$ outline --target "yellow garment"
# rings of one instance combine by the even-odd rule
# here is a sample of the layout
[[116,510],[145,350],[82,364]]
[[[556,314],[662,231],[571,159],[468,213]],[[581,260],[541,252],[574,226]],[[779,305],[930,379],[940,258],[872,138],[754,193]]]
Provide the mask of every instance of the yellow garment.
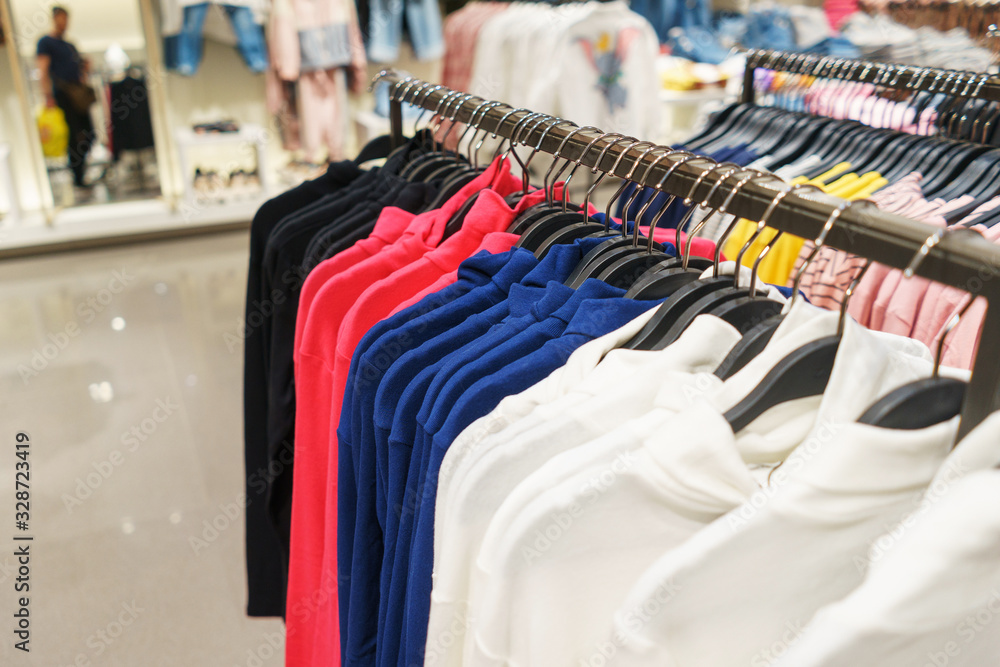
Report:
[[836,196],[840,196],[840,192],[846,191],[852,185],[858,182],[862,177],[853,172],[842,176],[833,182],[826,185],[823,189],[829,194]]
[[850,170],[852,166],[850,162],[842,162],[835,165],[829,170],[812,179],[817,185],[821,185],[828,183],[839,176]]
[[852,200],[864,199],[870,196],[887,185],[888,185],[888,180],[882,176],[878,176],[867,185],[855,192],[850,198]]
[[867,192],[869,187],[880,180],[884,180],[880,174],[876,172],[868,172],[849,184],[837,189],[831,188],[827,191],[833,195],[850,200],[858,198],[858,193]]
[[[820,181],[836,173],[842,173],[841,166],[849,167],[849,163],[841,163],[826,173],[810,181],[805,177],[797,177],[790,182],[794,185],[809,184],[819,186],[825,193],[851,200],[865,198],[886,185],[888,181],[876,172],[869,172],[861,176],[854,174],[842,175],[835,183],[825,186]],[[786,285],[806,239],[784,233],[761,262],[758,274],[760,279],[771,284]],[[742,218],[724,245],[724,252],[727,258],[734,261],[742,249],[756,232],[757,223]],[[742,264],[752,268],[754,261],[778,232],[772,228],[766,228],[743,255]]]

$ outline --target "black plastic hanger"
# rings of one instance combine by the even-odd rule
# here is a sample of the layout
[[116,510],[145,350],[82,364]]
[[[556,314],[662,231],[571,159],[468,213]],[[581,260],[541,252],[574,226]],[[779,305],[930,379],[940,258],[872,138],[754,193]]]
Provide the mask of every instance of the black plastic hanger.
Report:
[[[591,141],[575,162],[568,162],[553,175],[551,190],[545,190],[554,194],[556,181],[570,163],[574,166],[563,185],[561,197],[561,207],[554,205],[550,207],[553,211],[536,220],[529,228],[529,231],[542,241],[525,241],[524,247],[528,247],[540,258],[544,257],[552,247],[591,235],[614,236],[605,229],[605,225],[590,220],[589,213],[590,196],[606,175],[603,171],[600,176],[588,190],[581,206],[569,205],[568,198],[571,183],[585,156],[598,141],[605,139],[609,135],[601,135]],[[597,159],[599,165],[603,157],[613,144],[608,144]],[[613,133],[614,136],[622,137],[621,133]],[[549,187],[546,179],[544,186]],[[541,238],[548,232],[548,237]]]
[[[767,297],[766,291],[757,291],[755,287],[749,289],[739,286],[739,265],[732,275],[719,275],[721,250],[730,234],[734,231],[739,222],[739,218],[734,218],[716,245],[713,276],[681,286],[669,301],[665,302],[654,316],[656,330],[647,332],[645,339],[635,343],[645,349],[662,349],[675,341],[699,315],[719,310],[726,316],[739,322],[749,318],[761,319],[773,315],[776,309],[762,302],[748,303],[742,302],[737,307],[723,308],[726,304],[747,297]],[[746,173],[733,187],[719,211],[725,213],[732,200],[742,187],[753,179],[762,177],[777,178],[770,175],[752,171]],[[768,216],[784,195],[779,193],[768,212]],[[742,259],[741,251],[738,259]]]
[[771,339],[784,318],[779,313],[758,324],[745,333],[713,373],[722,380],[727,380],[744,367],[754,358],[761,353]]
[[[567,202],[571,181],[584,158],[598,141],[606,140],[611,137],[624,138],[621,133],[607,133],[592,140],[584,149],[564,185],[562,197],[563,211],[558,214],[560,226],[546,239],[538,247],[535,251],[536,256],[540,259],[545,257],[550,250],[557,245],[568,244],[577,239],[589,236],[616,237],[615,233],[610,230],[610,224],[602,224],[590,220],[589,211],[589,202],[593,193],[608,173],[603,171],[586,192],[579,211],[567,211]],[[610,142],[601,152],[595,164],[600,165],[606,153],[615,142]],[[597,173],[598,169],[594,168],[591,173]]]
[[[611,266],[619,256],[611,254],[623,249],[627,249],[633,246],[632,240],[628,238],[626,222],[622,220],[622,234],[619,238],[606,241],[589,253],[570,276],[565,284],[578,289],[586,279],[596,277]],[[709,196],[713,195],[721,182],[732,173],[743,169],[734,163],[722,163],[715,165],[701,174],[692,187],[692,193],[696,190],[705,176],[719,169],[726,169],[725,173],[709,192]],[[676,168],[683,164],[696,160],[711,161],[711,158],[704,158],[684,151],[676,153],[682,155],[665,173],[657,187],[659,190]],[[613,202],[627,187],[627,180],[609,202],[605,220],[609,220],[610,212]],[[679,230],[691,219],[695,209],[691,208],[679,224]],[[672,196],[657,215],[662,216],[667,210],[674,198]],[[688,206],[693,202],[688,196],[683,203]],[[637,187],[636,192],[642,191]]]
[[[797,349],[782,359],[765,377],[763,381],[746,397],[726,413],[725,417],[736,432],[745,427],[768,410],[782,403],[811,396],[821,395],[825,390],[831,376],[846,322],[848,302],[856,287],[871,264],[869,261],[847,290],[841,308],[837,333],[809,343]],[[857,202],[846,202],[832,212],[816,240],[815,245],[796,277],[794,290],[786,311],[791,310],[799,297],[798,290],[801,278],[824,244],[825,240],[835,221],[844,210]],[[767,328],[762,326],[761,330],[766,336]]]
[[[528,208],[521,213],[511,224],[506,231],[510,233],[522,235],[535,224],[551,213],[562,212],[561,208],[557,207],[551,202],[551,198],[547,196],[546,201]],[[569,124],[576,125],[565,121],[561,121],[546,128],[525,165],[530,165],[531,160],[540,148],[541,144],[549,130],[561,124]],[[543,180],[543,188],[554,167],[558,164],[558,160],[554,158]],[[580,210],[575,204],[568,204],[567,209]]]
[[[455,154],[445,150],[443,145],[434,146],[433,137],[441,125],[440,120],[435,128],[428,133],[431,143],[426,151],[413,160],[400,172],[400,176],[411,182],[421,181],[423,177],[444,164],[453,162],[456,158]],[[451,91],[440,99],[433,115],[443,121],[443,117],[440,114],[442,106],[447,103],[448,106],[467,94]],[[433,88],[428,88],[424,98],[428,95]]]
[[[670,289],[676,288],[669,299],[659,307],[649,322],[630,340],[623,347],[628,349],[651,350],[665,348],[664,336],[682,312],[705,296],[716,290],[732,284],[732,277],[700,279],[696,276],[671,277],[689,273],[688,262],[693,240],[715,212],[714,208],[712,213],[701,220],[688,237],[682,262],[679,268],[664,270],[660,286],[670,282]],[[697,178],[684,202],[687,206],[694,202],[693,197],[705,176],[721,168],[728,168],[710,189],[706,196],[697,207],[690,208],[677,228],[682,229],[697,209],[707,208],[707,203],[721,184],[731,175],[743,169],[724,162],[704,172]]]
[[709,118],[705,128],[697,135],[693,137],[686,142],[686,146],[694,148],[700,147],[704,141],[706,144],[711,138],[717,134],[722,135],[739,116],[750,111],[751,109],[758,108],[751,104],[735,103],[724,108],[714,114]]
[[[442,240],[449,238],[460,229],[467,215],[477,200],[480,193],[477,192],[464,202],[460,208],[447,222],[443,233]],[[502,165],[508,154],[513,150],[514,140],[512,139],[507,152],[501,155],[502,143],[498,146],[491,160],[491,164],[499,161]],[[519,111],[527,111],[524,109],[511,109],[498,122],[495,129],[499,128],[510,115]],[[532,113],[528,116],[522,117],[515,126],[513,136],[517,136],[522,123],[534,116]],[[473,174],[466,182],[473,180],[478,174]],[[475,150],[477,154],[482,142],[476,145]]]
[[353,160],[355,164],[360,165],[368,161],[380,159],[388,157],[392,151],[392,138],[388,135],[382,135],[371,140],[363,147],[357,156]]
[[[769,298],[762,298],[757,287],[757,278],[761,264],[782,236],[784,232],[778,231],[765,245],[754,261],[748,288],[734,298],[726,298],[718,305],[712,308],[707,312],[722,319],[744,334],[756,329],[763,322],[770,321],[781,314],[784,304]],[[755,231],[743,246],[735,259],[734,287],[738,287],[738,278],[744,255],[757,241],[766,228],[773,212],[783,199],[790,194],[800,194],[806,190],[822,191],[817,187],[807,183],[777,193],[762,216]],[[766,335],[766,330],[761,330],[754,335]]]
[[543,180],[543,185],[546,195],[545,205],[535,209],[526,219],[531,221],[525,229],[523,223],[519,223],[515,228],[522,228],[521,237],[516,245],[534,252],[555,233],[577,218],[570,213],[567,201],[568,193],[564,186],[563,195],[559,206],[554,201],[554,191],[557,177],[574,162],[567,160],[564,166],[553,173],[558,164],[563,150],[570,139],[577,134],[584,131],[599,131],[596,127],[589,126],[575,128],[564,137],[553,156],[553,160]]
[[[605,247],[583,271],[584,280],[588,277],[594,277],[607,282],[612,273],[617,279],[633,270],[625,268],[622,262],[627,262],[630,257],[636,258],[647,265],[634,278],[658,261],[664,250],[662,245],[653,241],[651,237],[655,228],[655,224],[650,231],[650,238],[643,238],[645,248],[639,246],[640,235],[639,230],[640,222],[659,194],[656,190],[641,208],[633,223],[632,238],[628,239],[628,229],[629,211],[644,189],[639,183],[646,183],[653,168],[660,162],[670,156],[681,154],[687,159],[696,158],[687,151],[675,151],[671,150],[655,158],[647,167],[622,210],[620,240],[607,241]],[[636,161],[626,177],[625,183],[631,182],[636,168],[649,152],[657,147],[653,147],[643,153]],[[678,159],[668,170],[661,183],[683,162]],[[671,196],[656,217],[656,222],[674,199]],[[614,198],[609,202],[605,216],[609,216]],[[656,250],[658,257],[638,257],[642,255],[651,255]]]
[[809,343],[795,350],[778,363],[752,392],[724,415],[735,433],[742,430],[769,409],[789,401],[823,394],[831,376],[841,336],[829,336]]
[[698,280],[701,274],[713,265],[712,259],[698,257],[692,257],[689,262],[687,270],[677,270],[675,266],[676,260],[672,259],[666,259],[648,269],[628,288],[625,297],[640,300],[661,300],[672,295],[683,285]]
[[[583,281],[580,277],[590,262],[601,256],[608,248],[617,247],[625,243],[622,239],[622,235],[610,233],[612,220],[611,211],[614,202],[624,191],[628,187],[629,181],[623,180],[622,184],[609,201],[605,214],[603,230],[595,233],[602,236],[606,236],[608,240],[600,244],[586,254],[573,270],[565,282],[566,286],[580,285]],[[649,142],[637,140],[633,137],[622,137],[608,144],[602,151],[597,161],[597,168],[602,165],[606,153],[612,146],[628,141],[633,142],[619,153],[610,169],[603,171],[601,175],[588,190],[584,200],[585,204],[589,206],[590,198],[596,188],[608,174],[614,175],[623,158],[633,148],[640,145],[655,146]],[[589,222],[589,207],[584,212],[584,222]]]

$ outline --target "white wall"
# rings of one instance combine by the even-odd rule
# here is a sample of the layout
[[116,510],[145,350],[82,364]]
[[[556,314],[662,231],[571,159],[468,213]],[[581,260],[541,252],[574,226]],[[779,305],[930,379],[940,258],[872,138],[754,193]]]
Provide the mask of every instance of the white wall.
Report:
[[[265,103],[265,75],[250,72],[236,48],[206,39],[201,67],[192,78],[173,74],[164,75],[169,128],[188,127],[197,123],[231,119],[243,124],[255,124],[269,129],[269,169],[273,171],[287,162],[287,155],[281,149],[280,137],[271,122]],[[195,163],[210,168],[249,167],[244,151],[227,154],[219,154],[199,160]]]

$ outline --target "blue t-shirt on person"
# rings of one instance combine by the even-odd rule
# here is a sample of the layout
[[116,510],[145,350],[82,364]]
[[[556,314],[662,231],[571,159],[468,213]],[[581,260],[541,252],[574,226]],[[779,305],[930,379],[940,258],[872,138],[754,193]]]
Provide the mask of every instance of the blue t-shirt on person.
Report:
[[54,87],[57,80],[69,82],[80,82],[82,75],[83,61],[75,46],[66,40],[47,35],[41,38],[37,45],[36,54],[40,56],[46,56],[50,58],[49,73]]

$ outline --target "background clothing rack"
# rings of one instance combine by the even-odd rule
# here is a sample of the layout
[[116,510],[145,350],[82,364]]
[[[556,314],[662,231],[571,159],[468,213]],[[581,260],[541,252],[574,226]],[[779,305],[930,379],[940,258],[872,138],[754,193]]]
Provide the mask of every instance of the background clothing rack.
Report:
[[[971,430],[990,413],[1000,408],[1000,295],[1000,248],[977,234],[946,234],[930,248],[915,274],[967,291],[989,301],[979,348],[962,411],[960,437]],[[940,232],[938,228],[866,206],[846,207],[827,236],[825,244],[900,269],[907,268],[926,242]],[[628,147],[599,139],[588,152],[584,150],[602,132],[579,131],[560,147],[574,127],[563,125],[546,130],[542,122],[521,133],[520,142],[550,153],[621,178],[630,173],[644,175],[633,180],[645,186],[656,186],[675,162],[669,157],[646,169],[657,157]],[[782,199],[768,220],[770,227],[808,239],[817,238],[832,213],[843,206],[843,200],[828,195],[811,193],[807,196],[792,193]],[[443,98],[456,92],[384,69],[375,78],[390,84],[392,135],[397,142],[402,138],[401,103],[406,102],[431,111],[441,108]],[[776,177],[746,182],[729,204],[727,211],[750,220],[760,220],[776,194],[791,187]],[[687,162],[676,168],[661,189],[668,193],[702,202],[715,183],[712,177],[702,178],[697,190],[690,192],[698,179],[716,164],[708,157]],[[495,105],[475,115],[475,126],[509,139],[519,121],[531,111],[511,111],[511,106]],[[462,102],[448,105],[448,117],[464,124],[472,121],[474,112],[485,100],[467,95]],[[719,208],[733,189],[722,186],[707,202]],[[729,185],[735,184],[747,171],[741,170],[725,179]],[[1000,84],[990,84],[989,93],[1000,96]]]
[[1000,101],[1000,77],[974,72],[966,72],[853,60],[829,56],[820,56],[778,51],[756,49],[748,51],[741,102],[752,104],[755,100],[754,74],[758,68],[808,75],[834,80],[876,84],[898,90],[941,92],[954,96],[993,101]]

